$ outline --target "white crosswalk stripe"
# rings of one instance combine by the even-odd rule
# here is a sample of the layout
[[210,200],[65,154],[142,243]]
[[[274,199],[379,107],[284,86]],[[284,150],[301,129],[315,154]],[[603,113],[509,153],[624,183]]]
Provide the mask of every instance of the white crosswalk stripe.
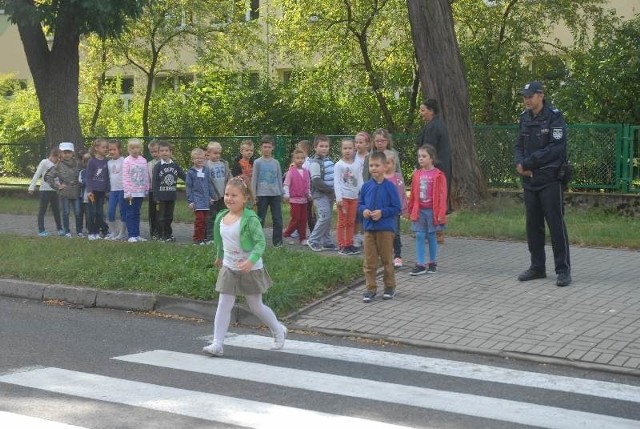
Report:
[[[640,403],[640,387],[615,383],[523,371],[478,364],[389,352],[337,346],[326,344],[288,340],[286,348],[280,351],[286,353],[394,368],[485,381],[560,391]],[[226,345],[248,348],[268,350],[272,343],[272,339],[264,336],[250,335],[234,335],[225,340]]]
[[[310,395],[328,394],[338,398],[350,398],[367,403],[371,401],[425,411],[433,410],[457,415],[553,429],[604,428],[611,429],[640,428],[640,421],[609,415],[507,399],[423,387],[245,361],[238,357],[211,358],[205,355],[162,350],[155,350],[114,357],[113,361],[149,369],[171,369],[193,374],[201,374],[214,380],[220,377],[279,388],[298,389]],[[27,368],[0,376],[0,382],[47,392],[124,405],[250,428],[299,429],[301,421],[310,427],[332,426],[336,428],[388,429],[408,427],[354,416],[341,415],[293,407],[277,403],[269,403],[206,392],[190,390],[58,368]],[[637,386],[545,374],[397,353],[291,340],[287,340],[286,347],[280,352],[270,352],[270,362],[281,353],[305,357],[372,365],[410,372],[435,374],[469,380],[473,383],[496,383],[588,396],[594,399],[640,404],[640,390]],[[46,429],[79,428],[35,418],[33,424],[13,423],[30,417],[0,412],[0,428],[31,427]],[[230,335],[225,345],[256,350],[268,349],[273,341],[269,338],[251,335]]]
[[11,428],[45,429],[86,429],[81,427],[69,425],[38,418],[0,411],[0,427],[8,429]]

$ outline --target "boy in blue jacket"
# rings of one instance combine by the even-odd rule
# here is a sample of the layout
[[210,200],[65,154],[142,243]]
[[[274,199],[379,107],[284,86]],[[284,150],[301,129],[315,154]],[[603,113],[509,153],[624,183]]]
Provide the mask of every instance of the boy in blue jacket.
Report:
[[363,216],[364,240],[364,252],[363,269],[365,276],[367,289],[363,297],[363,302],[368,303],[374,299],[377,293],[376,274],[379,258],[384,268],[383,279],[384,287],[383,300],[394,298],[396,284],[393,260],[393,241],[396,229],[396,217],[400,214],[401,208],[400,200],[395,186],[389,181],[385,179],[385,170],[386,158],[383,152],[373,152],[369,158],[369,167],[370,179],[362,186],[359,197],[358,212]]

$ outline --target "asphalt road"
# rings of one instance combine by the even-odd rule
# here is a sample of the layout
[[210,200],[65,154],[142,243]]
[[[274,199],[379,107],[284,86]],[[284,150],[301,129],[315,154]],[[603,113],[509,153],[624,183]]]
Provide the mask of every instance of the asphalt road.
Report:
[[292,332],[283,352],[267,351],[270,340],[265,330],[232,327],[223,358],[208,358],[199,353],[211,331],[211,324],[192,320],[165,319],[152,316],[104,309],[78,309],[26,300],[0,298],[0,428],[26,427],[23,419],[34,416],[44,429],[58,427],[53,422],[87,428],[161,428],[290,427],[313,427],[330,424],[336,428],[347,427],[487,428],[576,427],[587,421],[587,427],[640,428],[640,379],[633,377],[381,343]]

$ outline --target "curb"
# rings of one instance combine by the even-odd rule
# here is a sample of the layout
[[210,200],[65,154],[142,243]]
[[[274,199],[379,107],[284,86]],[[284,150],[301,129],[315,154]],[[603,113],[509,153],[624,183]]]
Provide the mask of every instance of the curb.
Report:
[[[100,289],[41,283],[11,279],[0,279],[0,296],[43,301],[57,300],[74,305],[87,308],[105,308],[117,310],[141,312],[156,312],[205,320],[210,322],[214,320],[217,301],[203,301],[185,298],[149,293],[104,290]],[[259,326],[263,324],[242,304],[236,304],[232,314],[232,322],[250,326]]]

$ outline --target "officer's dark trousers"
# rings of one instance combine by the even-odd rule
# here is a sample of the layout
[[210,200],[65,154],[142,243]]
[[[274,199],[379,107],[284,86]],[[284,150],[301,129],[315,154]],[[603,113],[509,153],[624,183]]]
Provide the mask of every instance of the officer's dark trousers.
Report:
[[564,213],[563,194],[560,182],[555,182],[540,190],[534,191],[524,189],[524,197],[526,212],[526,225],[528,244],[531,257],[531,268],[540,271],[545,271],[546,257],[545,252],[545,219],[549,228],[554,258],[556,274],[570,270],[570,261],[568,237],[565,223],[563,217]]

